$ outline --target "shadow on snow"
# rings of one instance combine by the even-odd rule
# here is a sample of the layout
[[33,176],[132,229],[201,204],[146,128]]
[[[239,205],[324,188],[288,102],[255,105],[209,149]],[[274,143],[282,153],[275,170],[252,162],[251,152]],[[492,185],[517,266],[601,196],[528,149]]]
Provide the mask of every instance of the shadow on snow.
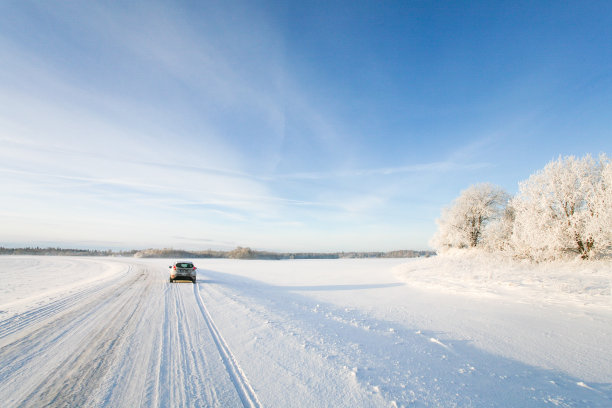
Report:
[[402,286],[402,283],[361,285],[277,286],[241,276],[210,270],[200,270],[207,279],[198,280],[202,284],[219,285],[268,308],[283,319],[275,323],[276,329],[285,325],[291,333],[297,330],[308,348],[315,350],[332,364],[351,369],[360,383],[399,405],[420,406],[534,407],[545,406],[580,407],[612,407],[612,384],[587,384],[562,372],[544,369],[483,351],[463,340],[439,340],[439,334],[403,326],[399,323],[384,321],[370,317],[362,312],[315,300],[293,291],[365,290]]

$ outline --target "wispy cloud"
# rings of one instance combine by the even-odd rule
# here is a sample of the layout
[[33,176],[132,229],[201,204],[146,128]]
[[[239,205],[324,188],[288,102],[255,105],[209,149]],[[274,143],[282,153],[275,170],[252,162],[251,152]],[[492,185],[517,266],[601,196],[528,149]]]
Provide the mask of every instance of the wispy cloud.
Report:
[[392,167],[368,169],[356,169],[331,172],[311,172],[275,175],[273,178],[282,179],[308,179],[315,180],[319,179],[344,178],[370,176],[382,176],[399,174],[404,173],[441,173],[454,171],[473,170],[477,170],[490,167],[491,163],[484,162],[478,163],[461,163],[446,161],[448,162],[436,162],[420,164]]

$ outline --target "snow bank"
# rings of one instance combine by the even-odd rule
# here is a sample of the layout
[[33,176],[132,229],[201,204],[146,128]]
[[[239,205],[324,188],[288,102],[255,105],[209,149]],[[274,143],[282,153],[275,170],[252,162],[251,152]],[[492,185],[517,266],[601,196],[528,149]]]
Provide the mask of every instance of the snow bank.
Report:
[[519,261],[507,256],[476,251],[456,250],[434,257],[414,260],[394,268],[395,275],[410,286],[433,290],[444,291],[475,296],[491,297],[502,296],[525,302],[569,303],[612,308],[612,264],[611,260],[585,261],[581,260],[569,261],[560,261],[538,264],[527,261]]
[[52,256],[5,256],[0,258],[0,314],[0,320],[25,311],[35,306],[39,306],[72,295],[86,291],[124,275],[130,268],[129,264],[114,261],[109,258],[95,258]]

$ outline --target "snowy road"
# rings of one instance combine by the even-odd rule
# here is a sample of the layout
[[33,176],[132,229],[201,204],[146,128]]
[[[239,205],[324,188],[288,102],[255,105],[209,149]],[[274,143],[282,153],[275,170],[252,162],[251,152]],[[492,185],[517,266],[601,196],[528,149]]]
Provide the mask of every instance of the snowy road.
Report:
[[257,407],[261,404],[214,324],[199,294],[198,285],[186,284],[167,284],[167,275],[160,273],[161,268],[151,268],[144,265],[128,265],[114,279],[73,293],[56,301],[36,307],[0,322],[0,394],[9,406],[214,406],[234,406]]
[[[0,400],[5,407],[77,406],[140,407],[262,407],[519,406],[612,407],[611,308],[582,308],[569,305],[523,304],[507,299],[471,298],[413,289],[396,278],[392,270],[402,260],[364,261],[251,261],[201,260],[197,283],[168,284],[166,260],[92,258],[3,257],[0,262]],[[14,281],[16,271],[21,283]]]

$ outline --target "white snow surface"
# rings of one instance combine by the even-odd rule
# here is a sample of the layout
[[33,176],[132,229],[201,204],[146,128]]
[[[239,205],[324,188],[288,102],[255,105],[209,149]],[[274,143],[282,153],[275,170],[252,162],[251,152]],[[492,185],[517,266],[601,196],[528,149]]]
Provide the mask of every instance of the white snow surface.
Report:
[[108,407],[410,407],[612,407],[612,264],[608,261],[563,263],[536,265],[476,255],[411,259],[251,261],[208,259],[193,260],[198,267],[198,283],[168,283],[168,260],[154,259],[0,256],[0,399],[3,407],[75,406]]
[[466,295],[505,298],[512,298],[523,303],[598,306],[611,309],[612,264],[612,260],[586,261],[577,258],[573,261],[558,261],[535,263],[526,260],[519,261],[498,253],[490,253],[479,251],[454,250],[443,255],[404,264],[396,268],[397,276],[411,286],[429,290],[435,290]]

